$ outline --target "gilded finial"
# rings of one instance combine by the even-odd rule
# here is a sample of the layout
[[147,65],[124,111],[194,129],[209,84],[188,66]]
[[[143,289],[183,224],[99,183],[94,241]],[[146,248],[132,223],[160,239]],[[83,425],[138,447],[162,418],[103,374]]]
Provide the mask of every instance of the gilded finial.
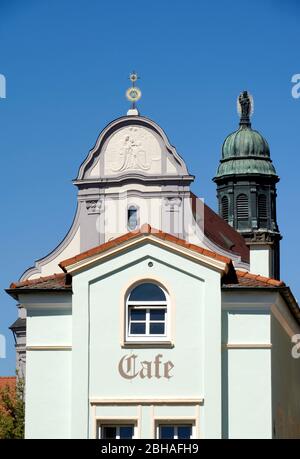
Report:
[[130,110],[129,110],[127,114],[130,115],[137,115],[139,114],[137,109],[136,108],[136,102],[140,99],[142,95],[141,91],[136,85],[136,83],[139,78],[139,77],[135,71],[134,71],[130,74],[129,79],[131,80],[132,86],[126,90],[126,97],[128,101],[130,101],[132,105]]

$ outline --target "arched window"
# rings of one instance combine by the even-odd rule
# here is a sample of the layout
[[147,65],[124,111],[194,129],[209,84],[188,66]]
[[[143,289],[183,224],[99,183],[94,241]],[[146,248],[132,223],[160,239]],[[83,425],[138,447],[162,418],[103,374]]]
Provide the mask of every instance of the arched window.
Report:
[[237,198],[237,219],[240,220],[247,220],[249,216],[249,209],[248,202],[248,198],[246,194],[239,194]]
[[157,341],[166,340],[168,335],[168,306],[167,293],[157,284],[149,282],[145,282],[138,285],[131,290],[127,298],[126,305],[126,341]]
[[127,210],[127,227],[129,231],[132,231],[136,229],[138,225],[138,210],[136,206],[129,206]]
[[227,196],[223,196],[221,202],[221,212],[222,218],[226,221],[228,221],[229,207],[229,201]]
[[267,199],[266,195],[262,194],[261,193],[258,197],[258,216],[259,220],[266,220],[267,218]]

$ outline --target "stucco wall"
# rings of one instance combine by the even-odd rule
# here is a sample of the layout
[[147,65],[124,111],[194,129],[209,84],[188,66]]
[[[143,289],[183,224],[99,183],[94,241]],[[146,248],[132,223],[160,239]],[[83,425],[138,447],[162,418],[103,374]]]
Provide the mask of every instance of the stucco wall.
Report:
[[223,316],[222,325],[222,339],[223,343],[222,362],[222,404],[223,438],[272,438],[272,410],[271,387],[271,362],[270,309],[275,296],[266,292],[247,293],[237,290],[233,292],[223,292],[222,299]]
[[[274,438],[300,438],[300,354],[298,353],[299,358],[293,358],[292,353],[292,348],[294,345],[291,340],[292,336],[300,333],[300,327],[295,324],[293,318],[288,318],[289,327],[281,320],[280,324],[278,314],[272,314],[271,328],[272,344],[272,394],[273,416],[273,434]],[[283,300],[279,298],[278,300],[279,306],[284,307]],[[290,315],[285,306],[286,316]]]
[[27,352],[26,387],[26,398],[25,435],[27,439],[33,438],[38,439],[70,438],[71,399],[70,395],[71,381],[71,350],[33,350]]
[[[102,399],[155,399],[159,398],[184,399],[205,399],[199,414],[201,429],[200,436],[209,438],[221,436],[221,307],[220,274],[214,270],[177,255],[165,249],[148,243],[135,249],[106,261],[78,274],[73,277],[73,355],[72,436],[84,438],[93,436],[91,419],[94,415],[93,409],[89,408],[89,400]],[[121,347],[122,313],[126,288],[139,279],[157,279],[163,284],[170,294],[174,347],[170,348],[137,346],[133,348],[125,348]],[[153,360],[157,354],[162,354],[162,361],[173,361],[172,379],[159,378],[126,380],[118,372],[118,363],[122,357],[132,353],[136,354],[139,360]],[[150,427],[142,422],[146,430],[140,433],[146,438]],[[153,261],[153,268],[148,266],[149,261]]]
[[72,324],[71,295],[46,294],[42,295],[34,294],[28,296],[23,295],[22,302],[27,309],[27,333],[25,413],[25,438],[70,438],[71,400],[71,368]]

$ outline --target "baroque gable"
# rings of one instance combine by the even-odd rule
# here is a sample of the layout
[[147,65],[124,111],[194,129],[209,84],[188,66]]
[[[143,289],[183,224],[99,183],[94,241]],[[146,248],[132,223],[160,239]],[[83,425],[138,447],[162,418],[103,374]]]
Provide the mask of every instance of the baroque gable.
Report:
[[177,176],[184,177],[190,182],[194,179],[189,174],[187,168],[183,160],[168,140],[162,129],[150,119],[139,116],[127,116],[118,119],[109,124],[102,132],[98,138],[95,146],[90,152],[88,156],[81,166],[78,174],[77,181],[87,180],[98,181],[109,178],[136,178],[139,176],[147,176],[158,181],[162,176],[173,178]]

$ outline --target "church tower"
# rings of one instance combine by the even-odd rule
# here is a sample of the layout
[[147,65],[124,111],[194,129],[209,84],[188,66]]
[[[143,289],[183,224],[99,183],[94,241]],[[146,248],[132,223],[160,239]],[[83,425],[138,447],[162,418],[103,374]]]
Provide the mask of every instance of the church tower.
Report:
[[238,98],[238,107],[240,115],[239,129],[232,133],[225,139],[222,149],[222,157],[214,180],[217,185],[217,195],[219,207],[219,213],[222,217],[226,221],[243,236],[250,249],[250,268],[251,272],[278,279],[280,275],[279,244],[281,237],[277,224],[276,209],[276,184],[279,180],[270,156],[270,150],[267,142],[259,132],[252,129],[250,119],[253,109],[253,102],[252,97],[247,91],[243,91]]

